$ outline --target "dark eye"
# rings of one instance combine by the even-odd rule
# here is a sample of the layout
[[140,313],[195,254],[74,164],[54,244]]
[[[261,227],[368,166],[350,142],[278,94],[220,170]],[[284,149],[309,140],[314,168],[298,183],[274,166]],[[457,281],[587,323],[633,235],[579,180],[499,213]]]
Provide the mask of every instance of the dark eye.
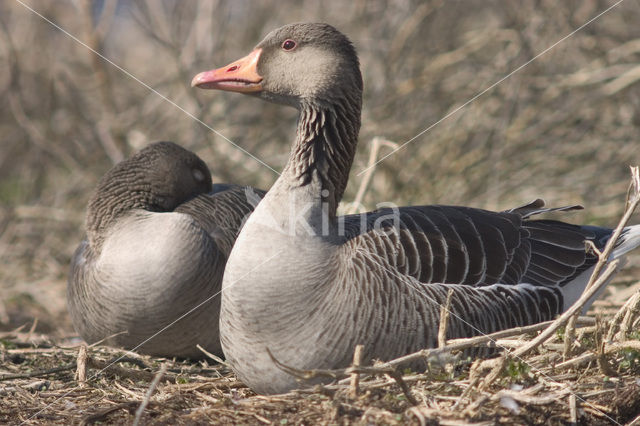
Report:
[[283,49],[288,51],[292,50],[296,47],[296,43],[294,40],[288,39],[283,42],[282,47]]

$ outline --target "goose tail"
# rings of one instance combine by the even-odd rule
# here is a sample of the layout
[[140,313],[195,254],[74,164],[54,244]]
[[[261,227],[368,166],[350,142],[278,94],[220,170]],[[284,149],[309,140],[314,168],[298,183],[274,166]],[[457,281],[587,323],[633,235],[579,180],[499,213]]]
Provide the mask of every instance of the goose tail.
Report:
[[[618,269],[626,263],[625,255],[640,246],[640,225],[632,225],[624,228],[608,260],[621,259]],[[565,311],[571,307],[580,297],[585,289],[593,272],[594,266],[580,273],[575,279],[562,286],[561,290],[564,300],[563,307]],[[602,228],[582,226],[591,230],[600,237],[596,240],[601,250],[612,235],[613,230],[606,230]],[[602,289],[591,298],[585,305],[582,312],[585,313],[594,301],[599,297],[606,287],[606,284]],[[615,272],[609,279],[608,283],[615,274]]]
[[622,233],[612,253],[610,258],[613,259],[621,258],[622,257],[629,252],[640,246],[640,225],[632,225],[624,228]]

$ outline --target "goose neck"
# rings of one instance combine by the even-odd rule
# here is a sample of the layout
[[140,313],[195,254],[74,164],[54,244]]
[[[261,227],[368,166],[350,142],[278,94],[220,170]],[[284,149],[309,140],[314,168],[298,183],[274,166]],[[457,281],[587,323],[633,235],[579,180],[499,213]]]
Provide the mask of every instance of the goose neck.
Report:
[[105,232],[114,224],[117,219],[131,209],[144,209],[154,211],[160,211],[160,209],[154,206],[152,194],[149,192],[146,184],[132,186],[131,181],[132,171],[116,167],[105,175],[92,196],[88,204],[85,222],[88,240],[95,251],[99,250],[103,242]]
[[292,189],[304,188],[303,193],[322,204],[330,217],[335,217],[337,206],[343,195],[354,156],[360,125],[360,98],[354,99],[344,97],[332,102],[301,102],[296,139],[288,163],[284,170],[283,177]]

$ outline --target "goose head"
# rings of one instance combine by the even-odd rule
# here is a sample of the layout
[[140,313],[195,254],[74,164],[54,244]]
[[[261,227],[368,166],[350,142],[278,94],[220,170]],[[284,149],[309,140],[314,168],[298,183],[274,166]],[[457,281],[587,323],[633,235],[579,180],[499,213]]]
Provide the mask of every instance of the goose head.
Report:
[[254,95],[272,102],[298,107],[306,102],[315,103],[334,103],[343,98],[361,99],[362,83],[358,59],[354,48],[349,39],[329,24],[315,23],[298,23],[284,26],[271,32],[255,48],[250,54],[224,67],[203,72],[195,76],[192,81],[192,86],[205,89],[214,89]]
[[136,178],[130,182],[131,188],[140,191],[140,186],[145,187],[148,203],[145,208],[152,211],[173,211],[176,207],[200,194],[207,193],[212,190],[212,180],[210,172],[206,164],[195,154],[171,142],[159,142],[151,145],[132,158],[139,171]]
[[98,184],[90,200],[87,211],[87,231],[91,243],[102,240],[102,235],[120,216],[133,209],[140,209],[152,212],[170,212],[186,201],[200,194],[210,192],[212,188],[211,174],[205,163],[195,154],[171,142],[157,142],[145,148],[130,158],[118,164],[105,174]]

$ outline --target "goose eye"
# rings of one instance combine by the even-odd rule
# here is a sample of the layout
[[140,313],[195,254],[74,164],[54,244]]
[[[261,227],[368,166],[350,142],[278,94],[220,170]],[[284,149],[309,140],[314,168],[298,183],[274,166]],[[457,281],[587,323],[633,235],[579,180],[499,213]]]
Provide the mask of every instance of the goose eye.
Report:
[[287,51],[293,50],[296,46],[296,42],[294,40],[288,39],[284,41],[282,45],[282,48]]
[[197,169],[193,169],[193,175],[194,179],[198,182],[203,182],[205,179],[205,175],[201,170]]

